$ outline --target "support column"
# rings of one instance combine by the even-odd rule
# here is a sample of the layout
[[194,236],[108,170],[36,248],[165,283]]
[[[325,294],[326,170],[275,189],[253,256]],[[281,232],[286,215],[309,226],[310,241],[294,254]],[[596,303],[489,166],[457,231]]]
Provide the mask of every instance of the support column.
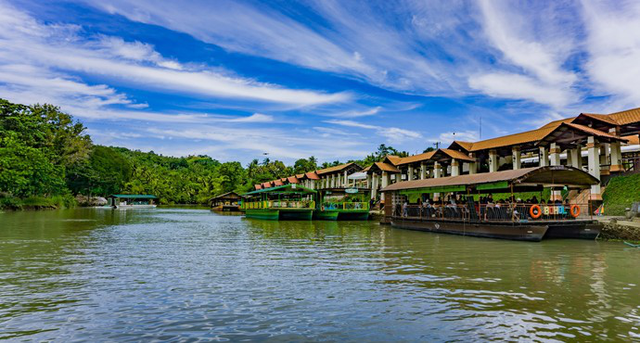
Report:
[[550,155],[550,165],[553,166],[559,166],[560,164],[560,154],[561,150],[560,149],[557,145],[556,143],[551,143],[550,150],[549,149]]
[[345,169],[344,174],[344,176],[343,187],[346,188],[349,186],[348,175],[347,171]]
[[411,181],[414,179],[414,169],[412,165],[409,165],[408,168],[408,179],[406,180]]
[[512,150],[512,159],[513,169],[516,170],[521,169],[521,152],[520,147],[513,147]]
[[622,172],[623,170],[621,152],[621,146],[620,142],[611,142],[613,143],[610,143],[611,154],[610,152],[611,160],[610,172]]
[[478,164],[475,153],[471,153],[470,156],[470,157],[474,159],[474,162],[470,162],[469,165],[469,174],[472,175],[477,173],[477,164]]
[[578,145],[573,149],[572,149],[567,153],[571,154],[571,166],[576,168],[578,169],[582,169],[582,156],[581,154],[582,150],[580,145]]
[[[600,180],[600,172],[599,157],[597,143],[594,136],[590,136],[592,137],[588,137],[587,145],[588,153],[588,172],[599,180]],[[600,184],[591,186],[591,200],[601,200],[601,191]]]
[[371,177],[372,178],[371,187],[371,199],[375,199],[377,194],[377,184],[376,186],[377,177],[376,173],[373,173]]
[[441,166],[438,161],[434,162],[434,178],[439,178],[441,175]]
[[420,179],[426,179],[426,164],[423,162],[421,162],[420,167]]
[[494,172],[498,171],[498,164],[499,158],[496,150],[490,150],[489,153],[489,172]]
[[547,148],[542,146],[540,147],[539,148],[539,166],[548,166],[549,161]]
[[459,163],[456,159],[452,159],[451,166],[451,176],[459,176],[460,174],[460,168]]

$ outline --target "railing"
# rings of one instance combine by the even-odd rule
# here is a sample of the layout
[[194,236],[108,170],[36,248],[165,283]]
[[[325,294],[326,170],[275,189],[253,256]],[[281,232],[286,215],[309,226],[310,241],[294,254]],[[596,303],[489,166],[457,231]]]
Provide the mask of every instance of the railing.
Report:
[[288,209],[286,208],[295,209],[311,209],[315,208],[315,201],[296,201],[274,200],[265,200],[267,201],[247,202],[243,202],[241,208],[246,210],[247,209]]
[[322,204],[321,210],[369,210],[369,202],[350,202],[334,203],[326,202]]
[[554,221],[575,220],[579,218],[587,218],[591,217],[589,209],[590,207],[586,204],[571,204],[567,205],[553,204],[526,204],[522,203],[508,204],[490,204],[492,205],[474,203],[472,206],[464,205],[443,205],[439,204],[426,206],[414,205],[403,206],[398,204],[393,209],[393,217],[401,217],[413,219],[431,219],[454,220],[477,222],[508,222],[539,221],[543,220]]

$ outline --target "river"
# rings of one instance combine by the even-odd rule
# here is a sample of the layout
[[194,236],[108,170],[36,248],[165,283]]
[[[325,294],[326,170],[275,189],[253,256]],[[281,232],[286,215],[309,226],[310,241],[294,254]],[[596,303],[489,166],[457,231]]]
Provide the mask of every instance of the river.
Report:
[[640,340],[640,250],[615,242],[554,240],[532,243],[434,234],[395,229],[372,222],[269,222],[213,213],[207,210],[159,208],[146,210],[81,209],[52,211],[0,213],[0,338],[20,340],[97,341],[168,340],[353,341],[606,340]]

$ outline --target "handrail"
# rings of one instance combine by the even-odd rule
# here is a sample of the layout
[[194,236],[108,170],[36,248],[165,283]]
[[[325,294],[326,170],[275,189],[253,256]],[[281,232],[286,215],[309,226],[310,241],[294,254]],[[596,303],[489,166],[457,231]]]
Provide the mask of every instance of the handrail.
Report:
[[369,202],[341,202],[337,203],[329,202],[322,203],[321,210],[369,210]]
[[250,209],[315,209],[315,201],[297,201],[275,200],[264,200],[266,201],[248,202],[243,202],[241,208],[245,210]]
[[482,204],[474,203],[471,208],[466,204],[461,205],[443,204],[437,204],[425,206],[419,205],[409,205],[405,206],[398,204],[393,207],[392,217],[398,218],[452,220],[475,222],[507,222],[546,221],[567,221],[591,217],[588,204],[528,204],[524,203]]

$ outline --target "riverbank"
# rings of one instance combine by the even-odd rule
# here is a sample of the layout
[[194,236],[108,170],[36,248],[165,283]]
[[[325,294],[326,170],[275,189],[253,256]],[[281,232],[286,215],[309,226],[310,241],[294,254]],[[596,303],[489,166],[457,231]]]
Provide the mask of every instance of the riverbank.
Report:
[[5,211],[38,210],[51,210],[68,208],[72,208],[77,206],[76,200],[72,196],[68,195],[66,196],[42,197],[30,197],[24,198],[5,196],[0,198],[0,210]]
[[615,218],[605,218],[598,220],[603,224],[603,228],[598,238],[599,240],[610,241],[621,241],[640,242],[640,220],[620,220],[614,217]]

